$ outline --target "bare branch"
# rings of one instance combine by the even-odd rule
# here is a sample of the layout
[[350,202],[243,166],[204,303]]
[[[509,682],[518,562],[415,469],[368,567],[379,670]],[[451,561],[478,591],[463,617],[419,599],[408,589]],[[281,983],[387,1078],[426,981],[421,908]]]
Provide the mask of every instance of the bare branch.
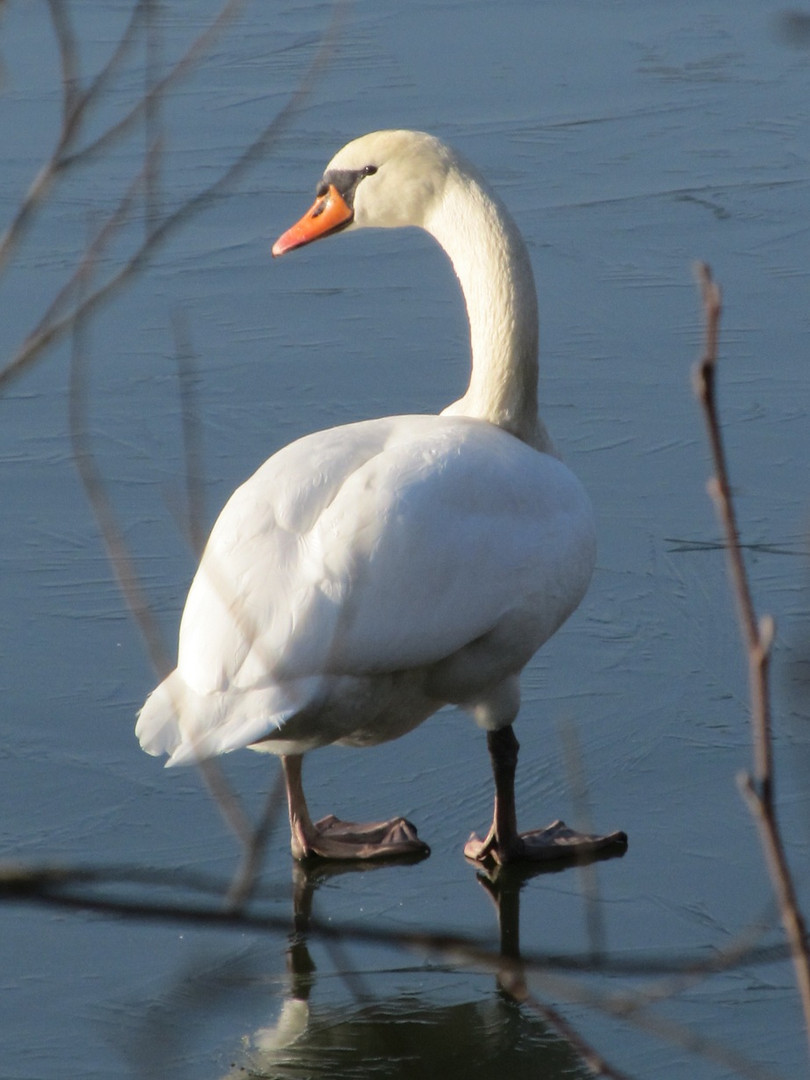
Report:
[[[637,1027],[697,1055],[708,1058],[751,1080],[775,1080],[775,1073],[746,1059],[743,1055],[666,1018],[651,1013],[645,992],[608,994],[583,985],[581,981],[552,974],[556,967],[584,973],[593,970],[615,970],[612,965],[593,967],[589,957],[563,959],[537,954],[519,958],[505,955],[469,937],[453,933],[405,931],[376,927],[365,921],[336,923],[307,917],[306,932],[322,942],[358,942],[404,948],[440,958],[454,970],[461,965],[493,973],[507,992],[544,1014],[564,1034],[568,1023],[558,1012],[539,1002],[524,986],[527,972],[554,998],[580,1004]],[[0,866],[0,899],[73,910],[92,911],[148,921],[178,921],[185,925],[232,928],[283,934],[289,933],[289,916],[202,904],[192,904],[121,896],[120,888],[105,896],[89,891],[85,886],[127,881],[127,868],[111,868],[110,874],[80,868]],[[181,888],[216,894],[216,885],[203,876],[183,874],[175,883]],[[611,1067],[579,1037],[573,1044],[594,1069],[596,1065]],[[152,872],[134,868],[132,881],[147,882]],[[622,1077],[621,1072],[603,1070],[603,1076]],[[173,883],[177,873],[172,869],[164,883]]]
[[[138,574],[109,498],[88,437],[86,398],[88,356],[84,339],[88,319],[84,316],[74,320],[69,392],[69,424],[74,457],[78,472],[124,598],[145,642],[153,667],[163,678],[172,667],[150,604],[142,588]],[[232,889],[238,897],[247,896],[255,886],[255,876],[260,865],[260,857],[268,834],[277,819],[276,799],[271,798],[265,816],[257,829],[253,828],[237,797],[226,781],[219,766],[214,761],[200,761],[200,771],[221,813],[243,846],[244,856]],[[87,250],[75,283],[77,290],[81,290],[90,280],[94,271],[96,255],[102,243],[99,238],[115,228],[115,221],[111,218]],[[233,902],[229,893],[225,902]]]
[[195,762],[208,789],[223,817],[245,850],[248,849],[253,841],[253,826],[243,809],[240,801],[226,781],[222,771],[214,759],[200,758]]
[[804,1013],[806,1033],[810,1052],[810,960],[805,923],[799,905],[781,837],[775,806],[769,680],[769,660],[775,629],[771,616],[757,620],[741,550],[735,511],[728,474],[716,399],[716,376],[721,298],[708,266],[700,263],[697,273],[702,295],[706,332],[704,355],[695,372],[694,386],[703,406],[716,476],[707,485],[726,535],[727,557],[738,608],[743,640],[747,649],[755,766],[755,781],[746,775],[741,781],[741,788],[758,827],[772,882],[779,904],[781,918],[789,942]]
[[283,773],[280,768],[277,773],[276,781],[269,794],[263,815],[244,844],[243,859],[226,896],[225,902],[227,909],[238,910],[250,899],[256,887],[266,846],[282,814],[286,795]]
[[[84,345],[85,319],[77,319],[74,324],[69,400],[69,418],[74,457],[81,481],[107,550],[107,554],[128,607],[134,618],[146,645],[153,666],[162,678],[171,670],[172,666],[151,607],[141,586],[139,577],[110,501],[87,434],[86,388],[87,382],[87,355]],[[254,828],[216,762],[201,759],[197,764],[205,782],[225,820],[237,837],[243,849],[243,859],[225,899],[226,905],[233,906],[244,901],[254,889],[263,851],[268,837],[277,820],[280,800],[278,779],[269,799],[265,813],[258,826]],[[92,261],[85,259],[85,277],[92,274]]]
[[643,989],[635,993],[604,993],[574,981],[543,973],[538,976],[547,993],[594,1009],[637,1028],[695,1055],[715,1062],[741,1076],[754,1080],[776,1080],[777,1075],[770,1069],[751,1061],[736,1050],[728,1047],[677,1022],[656,1014],[649,1010],[650,1003]]
[[202,461],[202,434],[196,405],[194,355],[187,321],[183,312],[175,311],[172,317],[181,408],[181,419],[185,467],[185,515],[183,530],[196,557],[200,559],[205,545],[204,516],[204,495]]
[[[587,834],[594,832],[584,765],[576,727],[570,722],[561,727],[564,757],[575,809],[575,828]],[[582,892],[586,907],[586,926],[594,959],[604,952],[606,938],[599,893],[596,862],[584,859],[579,868]]]
[[580,1033],[562,1014],[558,1009],[540,1000],[528,992],[523,979],[517,978],[513,973],[500,979],[502,987],[517,1001],[529,1008],[541,1017],[561,1035],[577,1052],[586,1066],[596,1077],[606,1077],[610,1080],[630,1080],[629,1074],[619,1070],[608,1062]]
[[[216,17],[194,40],[183,55],[162,78],[155,81],[124,116],[94,140],[75,152],[60,154],[57,163],[58,169],[63,170],[96,156],[125,134],[174,86],[193,70],[207,53],[246,0],[227,0]],[[115,70],[109,63],[98,79],[94,81],[84,98],[77,104],[77,109],[85,113]],[[128,28],[133,34],[140,25],[149,9],[151,0],[140,0]]]
[[71,139],[75,136],[83,119],[112,80],[135,44],[139,32],[142,26],[149,0],[137,0],[130,15],[128,22],[107,62],[91,81],[87,89],[76,102],[76,106],[68,124]]
[[[20,375],[46,350],[70,333],[76,321],[90,316],[121,287],[143,271],[155,253],[176,231],[209,205],[211,201],[223,194],[251,167],[267,153],[280,133],[285,128],[310,92],[315,80],[331,54],[338,29],[341,10],[339,7],[332,23],[322,39],[320,47],[306,74],[285,105],[256,138],[216,181],[190,198],[172,213],[166,215],[119,270],[86,296],[69,314],[60,319],[41,324],[25,340],[16,354],[0,372],[0,392]],[[46,166],[38,185],[42,196],[51,179]],[[3,256],[3,248],[0,242],[0,262]]]
[[[140,585],[139,579],[110,502],[87,435],[88,430],[86,400],[87,372],[87,357],[84,340],[85,318],[76,318],[72,324],[73,338],[69,390],[69,426],[74,458],[79,475],[106,547],[109,559],[128,607],[134,617],[146,644],[153,666],[166,674],[170,668],[167,658],[167,653],[150,605]],[[96,245],[90,244],[75,280],[78,289],[91,279],[95,264]]]
[[79,92],[78,49],[69,16],[67,5],[59,0],[48,0],[49,11],[59,51],[62,74],[63,94],[63,131],[67,129]]
[[146,12],[146,54],[144,70],[144,96],[149,102],[144,113],[144,132],[147,158],[151,159],[151,165],[146,174],[146,200],[144,220],[146,236],[156,227],[161,215],[161,154],[150,155],[150,148],[163,146],[164,141],[162,131],[161,116],[163,96],[152,94],[159,79],[161,64],[161,38],[159,26],[159,6],[162,0],[148,0]]
[[[0,860],[0,900],[59,904],[63,898],[66,906],[155,921],[222,924],[260,931],[289,931],[289,917],[273,917],[260,910],[212,908],[183,898],[156,902],[147,897],[128,898],[117,888],[108,895],[103,892],[105,885],[148,884],[221,899],[231,883],[204,873],[118,864],[95,866],[45,863],[32,865]],[[699,971],[709,974],[745,965],[771,965],[789,958],[788,948],[782,944],[741,951],[734,962],[717,965],[714,958],[707,959],[704,951],[691,957],[681,951],[658,954],[601,957],[596,963],[588,953],[551,953],[524,949],[520,963],[522,972],[563,972],[576,975],[599,974],[640,977],[654,974]],[[312,928],[321,937],[322,931],[369,943],[398,946],[444,953],[448,962],[478,962],[498,972],[504,956],[468,936],[440,931],[405,931],[371,926],[368,921],[337,924],[330,920],[322,925],[316,919]],[[284,898],[277,893],[257,888],[253,894],[254,901]],[[636,1000],[623,996],[623,1011],[628,1014],[636,1009]],[[94,895],[85,888],[91,885],[97,889]]]
[[44,203],[56,178],[74,166],[95,156],[128,131],[170,87],[191,71],[228,23],[244,0],[227,0],[217,17],[194,41],[165,77],[154,84],[122,119],[112,125],[100,136],[79,150],[72,149],[86,119],[104,89],[116,74],[142,27],[150,0],[139,0],[110,58],[83,94],[79,92],[78,59],[75,44],[63,0],[49,0],[49,7],[61,57],[63,77],[63,121],[56,145],[50,157],[37,173],[0,241],[0,271],[33,221],[36,212]]

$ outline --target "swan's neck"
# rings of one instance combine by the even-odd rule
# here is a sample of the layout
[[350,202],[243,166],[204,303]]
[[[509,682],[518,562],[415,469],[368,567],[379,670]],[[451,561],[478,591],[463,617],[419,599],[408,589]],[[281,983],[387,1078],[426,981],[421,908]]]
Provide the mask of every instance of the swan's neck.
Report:
[[451,169],[438,207],[424,224],[449,255],[464,294],[470,326],[472,360],[471,379],[466,394],[444,412],[481,418],[504,428],[531,445],[548,452],[553,448],[537,413],[538,355],[538,323],[536,289],[527,249],[513,221],[498,199],[474,176]]

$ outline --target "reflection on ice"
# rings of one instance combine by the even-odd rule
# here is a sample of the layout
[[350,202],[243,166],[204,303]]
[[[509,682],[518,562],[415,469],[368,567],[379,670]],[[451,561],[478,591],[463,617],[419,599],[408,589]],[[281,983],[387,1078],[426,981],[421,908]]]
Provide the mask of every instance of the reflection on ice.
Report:
[[423,981],[424,991],[400,993],[377,1000],[357,999],[339,1004],[311,999],[317,980],[305,935],[314,892],[325,878],[350,871],[348,866],[320,866],[310,873],[302,866],[294,867],[296,928],[288,950],[289,990],[276,1020],[246,1036],[242,1052],[224,1080],[339,1076],[342,1080],[379,1075],[400,1078],[459,1078],[505,1076],[518,1078],[591,1076],[573,1045],[524,1007],[504,987],[509,986],[522,998],[523,983],[516,975],[514,961],[519,959],[519,892],[526,879],[543,871],[537,866],[522,874],[511,871],[477,875],[496,905],[504,968],[491,995],[483,999],[449,1004],[437,1000],[428,980]]
[[436,1006],[426,996],[408,995],[367,1005],[331,1010],[326,1006],[309,1010],[306,1001],[293,998],[286,1001],[277,1025],[256,1031],[242,1060],[227,1074],[228,1080],[240,1078],[300,1078],[318,1076],[338,1076],[343,1080],[379,1075],[389,1078],[459,1078],[494,1077],[527,1078],[583,1077],[591,1075],[569,1044],[549,1031],[540,1020],[525,1016],[517,1004],[500,994],[486,1001]]

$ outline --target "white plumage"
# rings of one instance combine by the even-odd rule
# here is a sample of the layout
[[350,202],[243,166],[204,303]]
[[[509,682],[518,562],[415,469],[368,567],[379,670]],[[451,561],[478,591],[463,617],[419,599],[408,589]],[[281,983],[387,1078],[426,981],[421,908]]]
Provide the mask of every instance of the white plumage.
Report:
[[[177,669],[148,697],[136,729],[143,748],[175,765],[249,746],[283,755],[287,775],[294,854],[357,858],[425,849],[410,826],[401,821],[368,827],[336,822],[311,823],[300,787],[300,754],[331,742],[367,745],[400,736],[448,702],[461,704],[490,732],[491,753],[518,711],[520,669],[577,606],[588,585],[596,552],[590,504],[579,482],[555,455],[536,410],[536,315],[533,280],[525,248],[510,218],[472,169],[439,141],[417,132],[380,132],[350,143],[327,168],[315,207],[273,248],[276,255],[333,231],[367,225],[421,224],[436,236],[452,258],[469,306],[474,368],[468,393],[440,416],[402,416],[362,422],[312,434],[280,450],[231,496],[213,529],[182,614]],[[486,851],[468,853],[501,861],[527,854],[518,835],[489,839]]]

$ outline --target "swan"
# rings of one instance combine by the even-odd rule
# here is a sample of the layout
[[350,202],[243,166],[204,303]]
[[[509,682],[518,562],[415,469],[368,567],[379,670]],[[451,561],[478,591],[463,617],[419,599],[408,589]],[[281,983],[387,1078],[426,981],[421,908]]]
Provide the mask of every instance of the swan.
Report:
[[332,816],[312,822],[302,784],[302,755],[325,744],[371,745],[402,736],[448,703],[463,707],[486,732],[495,785],[493,825],[483,839],[471,835],[464,850],[469,858],[498,865],[593,850],[624,842],[624,834],[581,835],[559,823],[519,835],[513,786],[519,745],[511,727],[520,707],[520,670],[577,607],[587,589],[595,561],[595,529],[590,502],[580,482],[558,457],[537,411],[538,325],[535,285],[526,246],[506,209],[470,164],[436,137],[420,132],[393,130],[368,134],[349,143],[328,163],[311,210],[274,243],[274,257],[335,233],[369,227],[418,226],[432,235],[450,257],[466,301],[472,349],[471,378],[465,394],[438,415],[405,415],[362,421],[305,436],[276,453],[230,497],[213,528],[181,615],[177,667],[147,698],[135,729],[143,749],[177,766],[246,747],[280,755],[285,779],[294,858],[367,859],[429,852],[413,825],[403,818],[367,823],[344,822]]

